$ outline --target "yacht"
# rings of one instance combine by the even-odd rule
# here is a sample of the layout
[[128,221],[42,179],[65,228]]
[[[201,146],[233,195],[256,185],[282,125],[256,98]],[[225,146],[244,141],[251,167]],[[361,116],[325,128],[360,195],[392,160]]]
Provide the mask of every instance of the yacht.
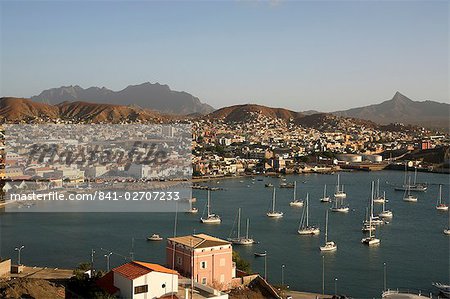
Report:
[[[410,183],[409,184],[408,182],[407,188],[404,195],[403,201],[410,202],[417,202],[418,199],[417,196],[415,196],[411,195],[411,187]],[[409,178],[409,183],[410,181],[410,179]]]
[[338,173],[337,177],[337,181],[336,190],[334,196],[334,197],[339,198],[346,198],[346,193],[344,192],[344,188],[343,184],[341,189],[340,180],[340,176]]
[[345,205],[344,202],[344,198],[335,197],[334,201],[334,205],[329,209],[333,212],[349,213],[349,206]]
[[332,241],[328,241],[328,209],[326,212],[326,218],[325,235],[325,242],[324,246],[320,246],[320,251],[333,251],[337,250],[337,245],[336,243]]
[[412,185],[409,180],[409,182],[407,182],[407,173],[408,173],[407,169],[407,165],[405,163],[405,175],[404,184],[401,186],[395,187],[395,190],[398,191],[407,191],[407,190],[411,191],[424,192],[426,191],[428,187],[427,184],[423,183],[417,183],[417,168],[415,168],[414,177],[414,182]]
[[379,217],[384,219],[385,218],[392,218],[393,216],[393,212],[391,210],[387,210],[385,206],[387,204],[384,202],[383,201],[382,210],[378,215]]
[[320,229],[318,227],[309,225],[309,194],[307,194],[306,197],[305,209],[302,211],[302,215],[298,230],[298,234],[303,235],[316,235],[320,233]]
[[266,182],[265,187],[272,187],[275,186],[271,183],[267,183]]
[[442,185],[439,185],[439,197],[437,202],[436,209],[440,211],[448,211],[448,205],[442,202]]
[[274,187],[273,189],[272,205],[272,209],[266,213],[267,216],[271,218],[279,218],[283,217],[283,212],[277,211],[275,209],[276,195],[276,191]]
[[196,201],[196,199],[194,198],[190,199],[189,202],[190,208],[185,212],[188,213],[194,214],[198,213],[198,208],[192,206],[192,203]]
[[251,238],[249,236],[249,219],[247,218],[246,234],[245,236],[241,236],[240,234],[241,224],[241,208],[239,208],[238,211],[237,233],[236,238],[229,238],[228,240],[233,243],[231,244],[238,245],[251,245],[256,242]]
[[220,216],[210,212],[210,190],[208,190],[207,205],[207,217],[205,218],[201,217],[200,219],[201,223],[208,224],[219,224],[221,223],[221,219]]
[[[367,237],[362,238],[361,242],[366,245],[370,246],[379,245],[380,243],[380,239],[377,239],[374,234],[371,233],[376,231],[374,230],[376,229],[369,229],[369,236]],[[369,217],[369,225],[371,228],[372,224],[371,219]]]
[[443,233],[446,235],[450,235],[450,226],[448,229],[444,229]]
[[326,187],[326,183],[324,186],[324,191],[322,199],[321,197],[320,200],[322,202],[330,202],[331,198],[330,200],[330,196],[327,196]]
[[290,206],[296,207],[300,207],[304,205],[304,202],[302,200],[296,199],[296,181],[294,181],[293,197],[293,201],[290,202]]
[[147,240],[152,241],[161,241],[164,239],[158,234],[153,234],[153,235],[147,238]]
[[380,182],[378,178],[376,187],[375,192],[375,193],[373,201],[375,203],[384,203],[386,199],[385,195],[385,191],[382,196],[380,193]]

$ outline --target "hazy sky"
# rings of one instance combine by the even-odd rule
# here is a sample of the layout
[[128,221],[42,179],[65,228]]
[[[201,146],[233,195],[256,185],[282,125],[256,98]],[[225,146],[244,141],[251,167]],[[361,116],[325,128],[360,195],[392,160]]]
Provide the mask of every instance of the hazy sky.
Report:
[[431,99],[449,103],[449,1],[331,1],[274,1],[270,2],[218,1],[213,3],[202,1],[171,1],[167,2],[145,1],[102,1],[98,2],[80,1],[1,1],[1,95],[28,97],[39,93],[44,89],[65,85],[98,86],[119,90],[130,84],[139,84],[147,81],[168,84],[172,89],[187,91],[215,107],[241,103],[256,103],[299,110],[315,109],[329,111],[375,103],[391,98],[397,90],[415,100]]

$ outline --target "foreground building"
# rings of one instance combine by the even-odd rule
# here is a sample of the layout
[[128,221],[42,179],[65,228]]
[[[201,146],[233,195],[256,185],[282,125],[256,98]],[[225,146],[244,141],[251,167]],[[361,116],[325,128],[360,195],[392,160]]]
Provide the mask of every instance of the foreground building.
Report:
[[120,298],[149,299],[160,298],[166,296],[170,296],[178,292],[178,272],[174,270],[169,269],[157,264],[136,261],[132,261],[113,269],[100,279],[97,283],[101,288],[110,294]]
[[169,238],[166,247],[166,263],[169,267],[177,270],[182,275],[186,277],[191,278],[196,282],[213,287],[220,290],[225,290],[231,288],[232,284],[232,280],[236,277],[236,268],[235,264],[232,260],[232,247],[230,242],[204,234],[195,234],[181,237]]

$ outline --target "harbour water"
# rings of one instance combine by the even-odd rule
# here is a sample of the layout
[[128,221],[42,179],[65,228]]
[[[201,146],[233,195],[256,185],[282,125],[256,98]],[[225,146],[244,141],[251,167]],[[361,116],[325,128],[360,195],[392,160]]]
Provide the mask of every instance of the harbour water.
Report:
[[[310,223],[321,226],[321,234],[317,236],[301,236],[297,234],[302,208],[289,207],[289,203],[292,199],[292,189],[277,189],[277,210],[284,211],[284,218],[270,219],[265,215],[271,204],[272,189],[263,186],[270,181],[275,187],[282,183],[282,179],[264,177],[227,179],[202,183],[206,185],[223,188],[225,190],[211,192],[212,210],[223,218],[221,225],[205,225],[198,222],[206,203],[206,191],[193,189],[193,196],[197,198],[198,214],[170,213],[0,213],[0,257],[12,257],[15,263],[18,257],[13,247],[25,245],[21,257],[23,264],[64,268],[74,267],[81,262],[90,261],[91,249],[95,249],[95,267],[106,269],[105,253],[112,252],[111,267],[124,263],[132,251],[135,259],[165,264],[165,242],[150,242],[145,239],[154,232],[166,237],[174,235],[175,218],[177,218],[177,235],[204,232],[218,237],[227,238],[232,230],[238,208],[242,207],[242,223],[244,228],[245,219],[250,218],[250,235],[260,243],[245,247],[235,247],[242,257],[250,261],[252,270],[263,273],[265,259],[253,257],[254,252],[267,251],[268,275],[270,283],[279,284],[281,280],[281,265],[285,264],[284,281],[291,289],[316,292],[322,292],[322,256],[325,255],[325,293],[334,293],[335,277],[339,293],[359,298],[379,297],[383,289],[383,262],[387,264],[387,288],[419,289],[425,292],[433,291],[431,283],[435,281],[449,282],[449,251],[450,237],[443,234],[443,229],[448,226],[449,212],[440,212],[435,209],[438,192],[438,184],[443,184],[443,198],[448,204],[449,194],[448,175],[422,173],[418,174],[418,181],[431,184],[426,192],[415,193],[419,198],[417,203],[403,202],[403,192],[395,191],[391,184],[403,184],[404,173],[395,171],[377,172],[351,172],[341,173],[341,183],[345,185],[347,196],[346,202],[350,207],[350,213],[329,213],[329,239],[337,243],[339,249],[335,252],[320,253],[319,247],[324,241],[325,210],[332,205],[318,201],[323,193],[323,185],[327,184],[328,194],[332,195],[336,182],[336,175],[286,175],[286,182],[297,181],[297,196],[303,198],[309,192],[310,204]],[[390,223],[380,226],[376,233],[382,244],[370,248],[360,243],[363,234],[361,229],[369,199],[371,180],[380,179],[381,191],[385,191],[388,199],[387,208],[393,210],[394,216]],[[379,211],[382,205],[376,204],[374,210]]]

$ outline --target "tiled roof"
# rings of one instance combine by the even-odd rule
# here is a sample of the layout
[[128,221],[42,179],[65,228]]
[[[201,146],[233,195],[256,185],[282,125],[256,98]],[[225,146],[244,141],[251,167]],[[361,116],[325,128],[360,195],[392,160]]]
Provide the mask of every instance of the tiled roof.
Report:
[[228,245],[231,243],[230,242],[214,237],[204,234],[198,234],[194,235],[191,235],[172,238],[169,238],[169,240],[186,246],[192,248],[205,248],[224,245]]
[[119,274],[128,279],[133,280],[139,277],[149,273],[153,271],[162,273],[173,274],[178,275],[178,272],[164,267],[160,265],[156,264],[141,262],[137,261],[133,261],[115,268],[112,271]]
[[114,275],[112,271],[110,271],[98,280],[97,280],[96,284],[102,289],[108,293],[112,295],[116,293],[116,292],[120,290],[118,288],[114,286]]

